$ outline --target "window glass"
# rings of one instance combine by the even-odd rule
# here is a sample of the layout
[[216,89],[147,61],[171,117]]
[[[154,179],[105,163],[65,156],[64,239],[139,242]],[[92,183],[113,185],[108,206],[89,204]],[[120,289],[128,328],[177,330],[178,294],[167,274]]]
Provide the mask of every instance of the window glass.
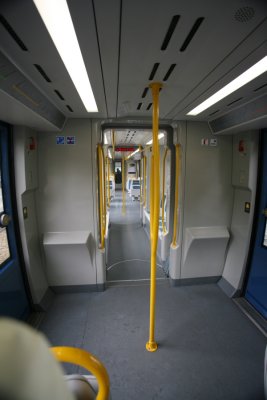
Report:
[[[9,246],[8,241],[6,228],[1,228],[0,226],[0,266],[9,258],[10,258]],[[4,212],[3,199],[2,186],[1,169],[0,171],[0,214]]]

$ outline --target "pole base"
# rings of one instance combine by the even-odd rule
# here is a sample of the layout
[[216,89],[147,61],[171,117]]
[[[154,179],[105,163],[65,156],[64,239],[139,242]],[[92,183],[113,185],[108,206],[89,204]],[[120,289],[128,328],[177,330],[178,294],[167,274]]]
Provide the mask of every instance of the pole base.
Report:
[[151,342],[149,340],[146,344],[146,347],[147,351],[151,352],[155,352],[157,350],[158,346],[156,342],[155,341]]

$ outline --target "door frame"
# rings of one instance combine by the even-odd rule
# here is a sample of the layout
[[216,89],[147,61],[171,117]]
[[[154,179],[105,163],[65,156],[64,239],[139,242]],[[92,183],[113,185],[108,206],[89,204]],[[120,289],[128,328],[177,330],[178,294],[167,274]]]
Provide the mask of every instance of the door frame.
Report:
[[241,295],[245,300],[245,294],[248,283],[250,273],[252,266],[252,262],[254,250],[256,243],[257,234],[258,228],[258,216],[260,211],[261,193],[261,183],[263,179],[263,168],[264,150],[262,146],[263,139],[263,135],[267,135],[267,128],[260,130],[259,139],[259,151],[258,155],[257,178],[255,204],[253,219],[252,229],[250,241],[248,254],[245,272],[242,289]]
[[15,241],[18,261],[21,272],[23,282],[29,306],[30,314],[33,310],[33,300],[31,295],[30,286],[28,280],[25,263],[20,232],[18,213],[17,205],[16,192],[15,176],[14,153],[14,144],[13,137],[14,135],[12,126],[0,120],[0,126],[7,129],[8,134],[7,143],[8,153],[7,155],[8,159],[9,181],[10,194],[11,206],[12,211]]

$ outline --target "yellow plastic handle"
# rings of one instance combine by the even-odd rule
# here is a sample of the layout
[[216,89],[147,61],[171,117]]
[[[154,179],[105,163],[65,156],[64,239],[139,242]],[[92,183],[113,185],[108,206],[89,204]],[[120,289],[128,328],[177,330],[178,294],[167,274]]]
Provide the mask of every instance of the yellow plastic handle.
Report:
[[94,356],[90,353],[84,350],[76,348],[70,347],[52,347],[51,350],[56,359],[61,362],[65,362],[70,363],[81,366],[91,372],[96,378],[98,383],[99,389],[96,400],[108,400],[109,394],[110,385],[109,378],[108,374],[103,364]]

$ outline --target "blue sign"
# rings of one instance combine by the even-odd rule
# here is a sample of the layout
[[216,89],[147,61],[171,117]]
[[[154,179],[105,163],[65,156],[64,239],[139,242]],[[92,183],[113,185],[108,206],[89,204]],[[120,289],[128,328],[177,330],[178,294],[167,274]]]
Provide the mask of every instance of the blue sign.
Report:
[[66,141],[67,139],[67,144],[70,145],[74,145],[76,140],[75,137],[76,136],[67,136]]
[[65,143],[65,137],[63,136],[57,136],[56,139],[56,144],[59,145],[64,145]]

